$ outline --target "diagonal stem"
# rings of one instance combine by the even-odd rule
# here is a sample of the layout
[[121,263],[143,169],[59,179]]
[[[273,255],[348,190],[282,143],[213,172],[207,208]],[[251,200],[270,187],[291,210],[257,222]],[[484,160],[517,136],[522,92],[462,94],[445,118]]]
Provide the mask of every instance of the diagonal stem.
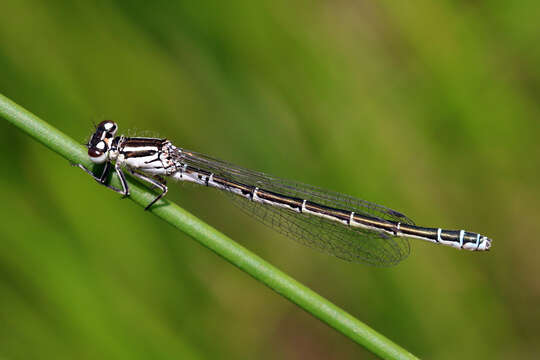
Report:
[[[160,218],[193,238],[231,263],[321,320],[380,357],[386,359],[416,359],[416,357],[332,303],[273,266],[212,227],[177,205],[167,201],[161,200],[161,206],[154,206],[149,211]],[[0,116],[52,150],[73,163],[79,163],[88,167],[92,165],[87,155],[85,148],[65,134],[0,94]],[[129,198],[144,208],[155,196],[150,190],[135,182],[128,180],[131,193]],[[111,180],[111,186],[119,187],[120,183],[116,175]]]

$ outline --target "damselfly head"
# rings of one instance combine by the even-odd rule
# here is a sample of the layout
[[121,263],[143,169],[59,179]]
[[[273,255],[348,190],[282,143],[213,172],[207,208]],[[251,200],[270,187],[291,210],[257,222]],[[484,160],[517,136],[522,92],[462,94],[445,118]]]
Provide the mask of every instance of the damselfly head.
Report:
[[112,121],[107,120],[102,122],[97,126],[95,131],[87,145],[88,149],[88,154],[92,162],[97,163],[104,163],[108,158],[110,148],[116,133],[118,127],[116,123]]

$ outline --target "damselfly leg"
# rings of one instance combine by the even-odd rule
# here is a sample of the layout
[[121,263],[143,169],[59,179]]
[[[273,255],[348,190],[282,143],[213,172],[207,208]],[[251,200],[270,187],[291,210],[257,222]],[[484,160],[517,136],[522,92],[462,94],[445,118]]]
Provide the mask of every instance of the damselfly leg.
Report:
[[133,170],[128,167],[130,174],[139,179],[146,182],[161,190],[161,194],[160,194],[152,201],[146,206],[144,210],[147,210],[154,204],[166,195],[168,191],[168,187],[166,185],[164,180],[156,176],[156,179],[146,176]]
[[[125,175],[120,167],[115,164],[114,168],[116,173],[118,176],[122,186],[121,190],[107,183],[107,179],[111,168],[111,163],[106,161],[101,176],[97,176],[90,170],[81,164],[71,164],[78,167],[90,175],[99,183],[116,192],[121,194],[125,197],[130,196],[129,187],[126,180]],[[130,168],[127,169],[131,175],[143,181],[160,190],[161,192],[158,196],[147,205],[144,210],[148,210],[153,205],[167,194],[168,188],[166,185],[165,180],[158,176],[155,178],[150,177],[133,170]]]
[[78,167],[90,175],[99,183],[116,192],[121,194],[125,197],[129,196],[129,190],[125,176],[119,167],[115,165],[115,171],[119,178],[122,188],[123,189],[119,189],[107,183],[108,178],[112,164],[110,162],[106,162],[103,168],[102,173],[98,178],[93,172],[83,165],[81,164],[72,164],[72,166]]

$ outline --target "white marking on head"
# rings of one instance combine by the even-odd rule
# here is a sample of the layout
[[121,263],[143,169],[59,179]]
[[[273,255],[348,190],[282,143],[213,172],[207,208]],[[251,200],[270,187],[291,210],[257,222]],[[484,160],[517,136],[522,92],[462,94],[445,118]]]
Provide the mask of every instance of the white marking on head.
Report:
[[442,240],[441,235],[442,229],[440,228],[438,228],[437,233],[437,242],[441,242]]
[[109,131],[113,130],[116,126],[116,124],[114,122],[110,121],[105,121],[103,124],[104,129],[108,131]]
[[460,243],[460,248],[464,247],[463,246],[463,240],[465,231],[464,230],[460,230],[459,241],[460,241],[459,245]]
[[105,141],[102,141],[98,142],[95,146],[95,148],[101,151],[106,151],[108,146],[107,145]]

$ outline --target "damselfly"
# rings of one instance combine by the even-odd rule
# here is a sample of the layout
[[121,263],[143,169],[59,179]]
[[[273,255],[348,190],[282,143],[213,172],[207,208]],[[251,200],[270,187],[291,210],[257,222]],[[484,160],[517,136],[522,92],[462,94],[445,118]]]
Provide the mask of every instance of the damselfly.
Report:
[[[472,251],[489,250],[492,241],[488,237],[463,230],[449,230],[416,226],[408,217],[391,209],[345,195],[296,182],[280,179],[263,173],[245,169],[195,152],[176,147],[168,139],[116,136],[117,124],[111,121],[103,121],[97,127],[87,145],[89,158],[95,163],[105,165],[99,177],[82,165],[77,165],[100,183],[125,196],[130,194],[123,170],[127,170],[133,176],[159,189],[161,193],[145,207],[146,211],[169,191],[162,176],[169,176],[180,181],[187,181],[221,190],[230,195],[231,199],[245,211],[272,228],[307,246],[317,248],[347,261],[368,263],[374,265],[394,265],[408,256],[411,249],[407,238],[419,239],[434,243]],[[113,165],[123,188],[115,188],[106,182]]]

